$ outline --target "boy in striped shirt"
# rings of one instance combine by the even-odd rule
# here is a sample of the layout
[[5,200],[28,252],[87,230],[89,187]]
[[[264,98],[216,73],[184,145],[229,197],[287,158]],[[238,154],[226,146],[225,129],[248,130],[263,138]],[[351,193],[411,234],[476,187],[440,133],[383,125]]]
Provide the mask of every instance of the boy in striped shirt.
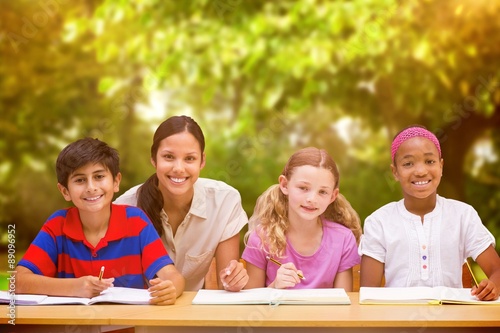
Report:
[[[49,217],[17,266],[16,293],[41,294],[59,296],[93,297],[112,286],[136,288],[149,288],[151,295],[151,304],[163,305],[174,304],[177,298],[184,291],[185,280],[175,267],[155,229],[146,214],[138,208],[130,206],[112,204],[114,193],[118,192],[121,175],[119,171],[119,159],[117,151],[98,139],[84,138],[70,144],[61,151],[56,162],[57,184],[59,190],[65,199],[72,202],[74,207],[57,211]],[[98,275],[103,265],[105,269],[102,278]]]

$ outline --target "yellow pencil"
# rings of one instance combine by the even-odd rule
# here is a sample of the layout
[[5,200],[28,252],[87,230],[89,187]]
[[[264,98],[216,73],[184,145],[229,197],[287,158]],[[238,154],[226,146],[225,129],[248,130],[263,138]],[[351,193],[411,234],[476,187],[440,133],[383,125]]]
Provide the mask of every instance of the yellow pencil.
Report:
[[[281,264],[283,263],[281,263],[275,259],[270,257],[271,256],[266,256],[267,259],[279,266],[283,265]],[[297,273],[298,277],[301,279],[305,280],[305,277],[301,274]]]
[[102,280],[103,275],[105,267],[103,265],[100,270],[99,276],[99,280]]
[[466,264],[469,271],[471,275],[472,279],[472,281],[473,285],[477,287],[478,285],[478,283],[475,276],[469,263],[468,258],[466,260]]

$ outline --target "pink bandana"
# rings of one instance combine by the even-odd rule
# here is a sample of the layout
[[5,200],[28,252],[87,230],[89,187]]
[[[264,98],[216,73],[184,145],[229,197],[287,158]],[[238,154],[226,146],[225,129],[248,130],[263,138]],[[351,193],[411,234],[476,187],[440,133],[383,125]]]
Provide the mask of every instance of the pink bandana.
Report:
[[391,148],[391,157],[393,162],[396,153],[401,144],[402,144],[409,139],[416,137],[423,137],[428,139],[433,142],[437,149],[441,158],[441,151],[440,144],[436,136],[431,132],[424,128],[420,127],[409,127],[398,134],[392,143]]

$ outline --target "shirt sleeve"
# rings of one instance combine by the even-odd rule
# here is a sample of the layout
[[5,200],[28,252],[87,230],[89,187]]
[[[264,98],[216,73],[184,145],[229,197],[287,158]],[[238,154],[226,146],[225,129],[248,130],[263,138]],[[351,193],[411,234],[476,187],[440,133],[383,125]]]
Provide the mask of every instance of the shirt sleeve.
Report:
[[225,216],[226,221],[224,230],[221,237],[221,241],[224,241],[240,233],[241,229],[248,223],[248,219],[247,215],[242,206],[241,201],[241,197],[238,191],[234,189],[234,190],[228,192],[221,204],[220,211],[221,213],[228,212]]
[[115,199],[114,204],[124,205],[137,206],[137,192],[142,183],[131,188],[124,193],[122,195]]
[[354,234],[349,230],[344,240],[343,252],[339,266],[338,272],[341,272],[351,268],[356,265],[360,263],[360,255],[358,254],[356,240]]
[[154,278],[157,272],[163,267],[173,263],[173,261],[168,254],[157,232],[148,218],[145,213],[141,211],[140,216],[146,222],[145,226],[140,233],[140,240],[142,247],[142,257],[143,273],[148,280]]
[[45,222],[42,228],[28,248],[22,259],[19,261],[18,265],[30,269],[33,273],[50,277],[56,277],[57,273],[57,266],[58,254],[57,239],[54,233],[49,226],[49,222],[51,222],[53,218],[57,218],[56,214],[54,214]]
[[370,214],[365,220],[363,234],[360,241],[358,252],[360,256],[365,255],[373,258],[385,264],[386,250],[384,243],[383,230],[381,222],[374,216]]
[[247,262],[261,269],[266,270],[267,264],[266,254],[261,247],[262,243],[260,238],[255,231],[251,232],[244,250],[242,254],[242,258]]
[[469,206],[466,213],[464,217],[466,225],[466,253],[467,257],[472,257],[475,261],[478,256],[486,250],[490,245],[495,246],[495,238],[483,224],[477,212],[473,207]]

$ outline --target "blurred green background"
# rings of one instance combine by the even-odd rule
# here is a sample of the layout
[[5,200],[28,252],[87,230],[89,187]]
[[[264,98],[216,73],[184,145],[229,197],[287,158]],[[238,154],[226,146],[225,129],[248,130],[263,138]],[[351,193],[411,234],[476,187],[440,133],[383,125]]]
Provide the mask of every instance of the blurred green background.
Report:
[[341,191],[363,218],[389,201],[401,199],[400,189],[390,173],[390,141],[405,126],[420,122],[436,134],[442,143],[445,165],[439,194],[473,204],[490,231],[500,240],[500,67],[499,2],[486,0],[414,1],[366,0],[336,1],[275,1],[225,0],[201,1],[1,0],[0,5],[0,216],[1,272],[7,271],[7,227],[15,224],[17,262],[48,216],[54,211],[67,205],[57,190],[54,165],[58,152],[68,143],[84,136],[97,137],[120,150],[123,179],[120,193],[146,179],[154,170],[148,159],[153,130],[168,116],[186,114],[194,117],[203,129],[207,140],[207,164],[201,175],[227,182],[240,191],[245,209],[250,216],[258,195],[275,182],[288,157],[299,148],[312,145],[326,149],[334,156],[341,170]]

